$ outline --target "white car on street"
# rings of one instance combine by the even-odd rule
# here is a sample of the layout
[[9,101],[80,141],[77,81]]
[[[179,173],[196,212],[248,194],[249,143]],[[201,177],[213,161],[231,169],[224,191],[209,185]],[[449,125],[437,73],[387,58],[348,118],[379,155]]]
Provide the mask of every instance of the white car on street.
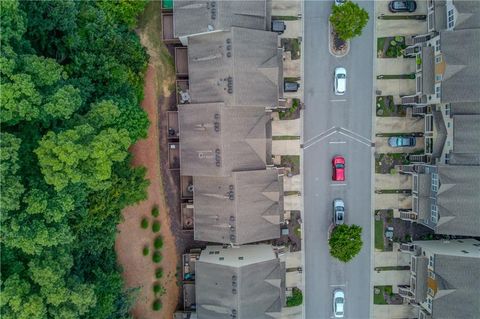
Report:
[[333,307],[334,317],[337,318],[343,318],[344,316],[344,308],[345,298],[343,290],[339,289],[338,289],[334,291],[333,302]]
[[334,90],[336,95],[344,95],[346,90],[346,82],[347,76],[346,69],[342,67],[339,67],[335,69],[334,78]]

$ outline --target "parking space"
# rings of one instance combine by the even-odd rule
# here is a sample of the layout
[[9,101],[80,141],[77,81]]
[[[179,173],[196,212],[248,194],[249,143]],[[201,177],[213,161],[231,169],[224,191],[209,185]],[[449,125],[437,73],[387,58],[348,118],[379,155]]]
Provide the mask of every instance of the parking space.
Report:
[[377,75],[395,75],[410,74],[415,73],[415,63],[409,58],[380,58],[382,59],[377,59],[377,63],[376,72]]
[[397,147],[395,148],[388,145],[388,138],[386,137],[376,137],[375,140],[376,152],[379,153],[411,153],[424,150],[424,138],[422,137],[417,137],[416,140],[416,145],[413,147]]
[[427,0],[417,0],[416,3],[417,7],[415,11],[411,13],[407,12],[401,13],[393,13],[389,11],[388,6],[388,5],[390,1],[378,0],[375,2],[376,6],[376,11],[377,15],[406,15],[404,16],[413,15],[426,15],[427,13]]
[[412,201],[411,196],[403,194],[374,194],[375,204],[375,210],[384,209],[412,209]]
[[427,22],[423,20],[387,20],[379,19],[377,23],[377,37],[382,37],[400,35],[405,36],[410,35],[414,35],[423,34],[427,33]]
[[375,190],[392,190],[407,189],[411,188],[412,184],[411,179],[411,175],[401,174],[394,174],[396,175],[388,174],[375,174]]
[[289,191],[301,191],[301,175],[297,174],[299,175],[288,176],[284,176],[283,178],[284,184],[284,191],[288,192]]
[[382,95],[394,95],[398,96],[405,95],[414,95],[416,92],[416,85],[415,80],[407,79],[391,79],[387,80],[376,80],[376,89],[382,92]]
[[300,155],[300,140],[273,140],[272,143],[272,154],[275,155]]
[[296,119],[292,120],[276,120],[272,121],[272,136],[300,136],[300,119]]
[[290,195],[284,196],[284,208],[286,211],[291,210],[301,210],[302,208],[302,203],[301,205],[302,199],[302,197],[298,194],[293,194],[295,195]]
[[417,318],[418,314],[418,309],[407,304],[402,305],[374,305],[373,311],[374,319],[386,319],[384,318],[394,319]]
[[376,117],[375,121],[376,129],[376,133],[403,133],[424,132],[424,119],[420,117]]

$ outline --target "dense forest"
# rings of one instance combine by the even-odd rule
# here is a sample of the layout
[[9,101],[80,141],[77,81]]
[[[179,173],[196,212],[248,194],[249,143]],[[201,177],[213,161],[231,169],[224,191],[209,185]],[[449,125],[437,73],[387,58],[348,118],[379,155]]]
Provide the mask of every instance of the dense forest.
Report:
[[147,64],[147,55],[133,29],[138,15],[145,8],[145,2],[136,0],[102,1],[24,1],[2,0],[1,4],[0,110],[1,132],[1,317],[5,319],[58,318],[127,318],[132,301],[132,291],[125,291],[114,249],[116,226],[121,220],[121,210],[126,206],[145,199],[148,182],[144,179],[145,168],[131,168],[128,148],[139,139],[145,137],[149,123],[146,115],[139,106],[143,95],[143,77]]

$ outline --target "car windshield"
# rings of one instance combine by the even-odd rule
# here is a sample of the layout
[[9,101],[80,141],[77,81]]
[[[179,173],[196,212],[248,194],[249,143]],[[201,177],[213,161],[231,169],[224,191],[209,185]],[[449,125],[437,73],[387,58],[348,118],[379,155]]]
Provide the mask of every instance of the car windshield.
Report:
[[396,9],[405,9],[406,7],[406,6],[405,2],[401,1],[395,1],[393,5],[393,8]]
[[340,79],[342,79],[346,78],[346,75],[345,74],[339,74],[336,76]]
[[344,164],[338,163],[338,165],[337,163],[335,167],[338,169],[340,169],[344,168]]
[[340,206],[337,206],[336,209],[338,211],[344,211],[344,207]]

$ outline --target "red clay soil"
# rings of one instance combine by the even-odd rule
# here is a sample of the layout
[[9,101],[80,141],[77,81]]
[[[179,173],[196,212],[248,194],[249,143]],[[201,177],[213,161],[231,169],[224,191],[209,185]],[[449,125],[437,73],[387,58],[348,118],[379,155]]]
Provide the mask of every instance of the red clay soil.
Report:
[[[178,260],[175,244],[175,238],[172,234],[169,215],[166,205],[160,168],[158,113],[158,99],[156,95],[156,89],[157,81],[154,67],[150,64],[146,73],[144,91],[145,97],[141,107],[147,112],[151,124],[148,131],[148,136],[145,140],[141,140],[131,147],[134,166],[144,166],[148,169],[146,178],[150,180],[150,185],[148,189],[148,199],[136,205],[125,208],[123,212],[124,220],[118,227],[119,233],[116,240],[116,250],[119,264],[124,268],[123,276],[127,288],[137,287],[141,288],[137,301],[132,310],[134,318],[144,319],[157,318],[171,318],[179,299],[179,289],[176,278],[176,268]],[[152,232],[151,226],[155,218],[151,216],[151,210],[156,204],[161,214],[156,218],[162,224],[160,233],[163,238],[164,243],[161,251],[163,258],[160,264],[156,264],[152,261],[153,245],[154,238],[159,235]],[[166,290],[165,294],[160,297],[163,306],[160,311],[154,311],[151,306],[155,298],[152,288],[155,282],[159,282]],[[156,281],[155,276],[155,271],[158,267],[162,267],[164,271],[163,279]],[[145,217],[149,220],[149,226],[146,230],[140,227],[141,220]],[[149,256],[143,256],[142,251],[147,244],[150,249]]]

